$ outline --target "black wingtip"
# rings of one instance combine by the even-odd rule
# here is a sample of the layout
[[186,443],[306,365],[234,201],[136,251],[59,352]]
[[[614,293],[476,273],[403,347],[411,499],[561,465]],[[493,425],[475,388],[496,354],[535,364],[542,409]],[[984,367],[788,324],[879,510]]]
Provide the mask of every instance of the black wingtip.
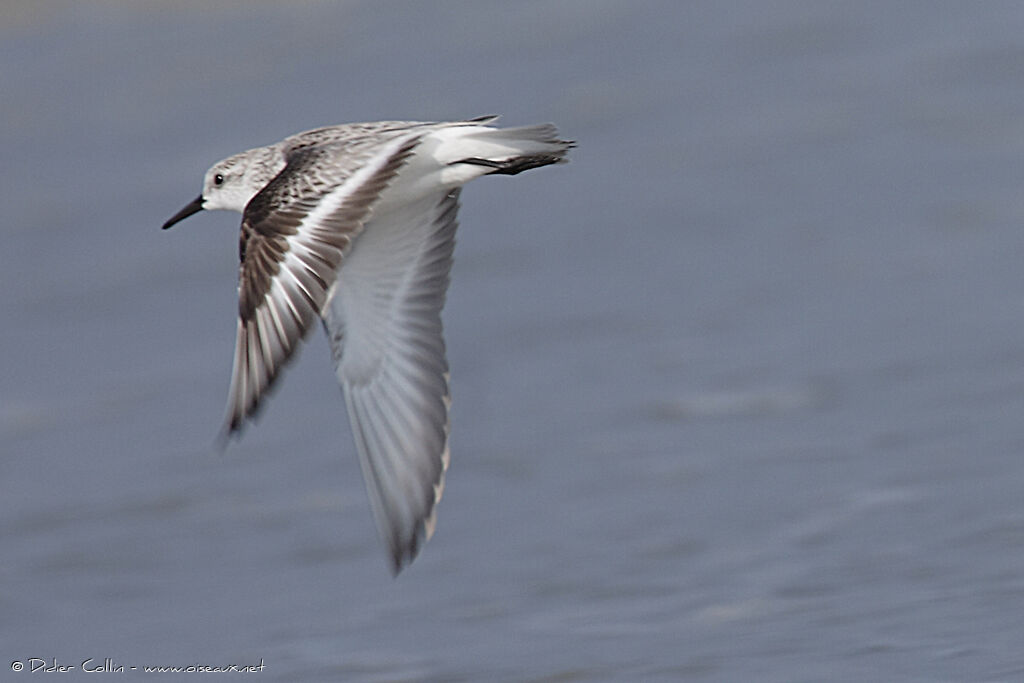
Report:
[[393,579],[397,579],[398,575],[402,572],[404,568],[410,564],[415,557],[415,550],[404,547],[396,538],[390,548],[389,557],[389,566]]
[[221,454],[223,454],[232,440],[240,437],[244,426],[243,420],[237,417],[225,421],[214,441],[214,448]]
[[233,433],[225,427],[220,430],[214,441],[213,446],[219,455],[224,455],[232,437]]
[[405,553],[400,550],[392,553],[389,559],[389,567],[393,579],[397,579],[402,572],[413,563],[416,557],[416,552]]

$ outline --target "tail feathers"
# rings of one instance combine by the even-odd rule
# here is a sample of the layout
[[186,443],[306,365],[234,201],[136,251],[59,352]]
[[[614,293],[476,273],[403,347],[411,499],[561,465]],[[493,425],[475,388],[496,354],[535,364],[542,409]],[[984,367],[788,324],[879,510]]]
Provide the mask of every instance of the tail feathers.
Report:
[[500,118],[500,115],[484,115],[472,118],[459,122],[459,123],[464,124],[481,124],[492,123],[496,121]]
[[568,150],[575,146],[575,142],[559,139],[556,127],[551,123],[501,129],[491,128],[475,131],[465,136],[466,142],[473,141],[473,155],[450,161],[451,165],[462,163],[486,167],[492,169],[486,173],[513,175],[529,169],[566,161],[565,156]]
[[493,128],[473,132],[468,137],[475,138],[480,141],[510,147],[523,154],[531,154],[544,153],[563,155],[567,150],[575,145],[574,141],[559,140],[557,128],[550,123],[536,125],[507,128]]
[[500,161],[496,161],[480,158],[468,158],[452,163],[457,164],[466,164],[482,166],[491,169],[486,174],[497,174],[514,175],[523,171],[556,163],[565,163],[564,151],[559,154],[534,154],[515,157]]

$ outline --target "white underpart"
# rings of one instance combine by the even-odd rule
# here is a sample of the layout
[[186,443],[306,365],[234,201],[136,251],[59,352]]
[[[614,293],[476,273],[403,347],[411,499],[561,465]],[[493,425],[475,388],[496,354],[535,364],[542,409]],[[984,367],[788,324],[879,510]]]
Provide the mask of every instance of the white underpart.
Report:
[[396,568],[411,558],[434,531],[435,507],[442,494],[449,457],[448,439],[450,396],[441,315],[447,289],[456,224],[457,190],[462,184],[494,170],[486,165],[457,163],[468,158],[502,162],[524,154],[551,153],[554,129],[543,126],[515,130],[463,125],[436,130],[423,137],[410,158],[374,206],[370,219],[345,259],[323,315],[378,529],[390,547]]
[[[349,253],[324,317],[378,529],[399,564],[433,533],[434,507],[443,491],[443,476],[448,464],[448,375],[440,314],[444,303],[454,239],[454,197],[448,198],[450,190],[440,191],[436,190],[409,204],[393,203],[388,211],[375,213]],[[395,188],[400,194],[404,188],[401,182]]]

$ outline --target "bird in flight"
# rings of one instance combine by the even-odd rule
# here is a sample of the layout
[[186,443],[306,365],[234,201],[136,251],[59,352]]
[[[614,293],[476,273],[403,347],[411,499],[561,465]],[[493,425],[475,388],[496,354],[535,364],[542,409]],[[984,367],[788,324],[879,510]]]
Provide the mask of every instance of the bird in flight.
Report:
[[214,164],[205,174],[202,194],[167,221],[164,230],[200,210],[226,209],[241,212],[237,333],[223,439],[236,435],[256,415],[263,399],[318,317],[327,335],[378,531],[387,546],[394,575],[411,561],[431,535],[449,461],[449,385],[441,316],[449,280],[461,186],[482,175],[509,175],[563,161],[572,142],[560,139],[551,124],[500,129],[492,125],[497,116],[453,122],[383,122],[337,125],[299,133],[274,144],[242,152]]

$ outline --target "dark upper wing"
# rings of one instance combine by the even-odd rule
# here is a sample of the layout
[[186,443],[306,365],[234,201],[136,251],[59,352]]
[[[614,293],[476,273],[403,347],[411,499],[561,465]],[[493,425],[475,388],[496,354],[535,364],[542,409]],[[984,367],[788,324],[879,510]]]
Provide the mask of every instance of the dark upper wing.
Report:
[[225,422],[226,436],[239,430],[246,418],[256,413],[260,401],[317,318],[327,300],[344,255],[355,236],[359,233],[377,198],[395,176],[419,141],[419,136],[405,134],[382,141],[379,137],[364,137],[338,143],[297,148],[289,154],[286,167],[248,204],[243,215],[240,242],[239,313],[234,361]]

